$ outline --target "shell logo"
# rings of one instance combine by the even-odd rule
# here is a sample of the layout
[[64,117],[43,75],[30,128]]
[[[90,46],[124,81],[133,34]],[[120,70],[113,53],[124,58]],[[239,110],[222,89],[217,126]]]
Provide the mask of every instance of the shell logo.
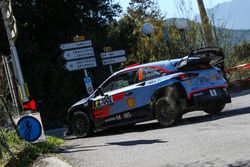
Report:
[[135,106],[135,102],[134,98],[130,97],[129,97],[126,102],[127,106],[130,108],[134,108]]

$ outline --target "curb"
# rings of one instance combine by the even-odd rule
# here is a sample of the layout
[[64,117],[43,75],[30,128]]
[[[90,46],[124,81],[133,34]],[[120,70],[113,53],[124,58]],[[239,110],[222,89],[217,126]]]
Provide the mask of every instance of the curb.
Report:
[[73,167],[67,163],[59,158],[55,156],[51,155],[44,155],[46,156],[42,156],[37,159],[33,164],[32,167]]

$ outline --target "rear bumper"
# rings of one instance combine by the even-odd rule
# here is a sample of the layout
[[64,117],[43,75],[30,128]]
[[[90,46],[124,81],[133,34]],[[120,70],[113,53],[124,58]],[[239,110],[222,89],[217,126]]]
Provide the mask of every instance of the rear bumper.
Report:
[[192,93],[191,98],[192,101],[195,106],[202,106],[206,104],[210,104],[214,102],[218,102],[219,101],[223,103],[230,103],[231,101],[231,99],[229,91],[227,87],[215,87],[217,88],[212,88],[204,90],[199,91]]

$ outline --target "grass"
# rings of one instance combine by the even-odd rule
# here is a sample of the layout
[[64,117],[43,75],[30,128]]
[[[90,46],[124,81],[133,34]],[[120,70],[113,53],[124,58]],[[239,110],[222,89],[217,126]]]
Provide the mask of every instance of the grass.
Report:
[[15,132],[14,131],[10,131],[4,130],[5,135],[7,139],[8,145],[10,146],[10,150],[14,153],[15,157],[11,157],[6,150],[3,151],[3,155],[1,160],[0,158],[0,167],[10,166],[13,167],[26,167],[31,165],[40,155],[48,153],[52,153],[54,149],[60,145],[64,142],[63,140],[55,137],[47,136],[46,137],[46,141],[34,144],[31,144],[19,139]]

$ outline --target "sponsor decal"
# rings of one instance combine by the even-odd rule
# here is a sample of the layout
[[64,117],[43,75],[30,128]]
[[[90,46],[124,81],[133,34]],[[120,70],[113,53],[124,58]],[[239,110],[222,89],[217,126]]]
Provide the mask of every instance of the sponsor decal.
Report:
[[121,100],[125,97],[125,92],[123,92],[113,95],[113,101],[115,102]]
[[93,117],[96,119],[105,117],[109,116],[110,106],[107,106],[99,110],[94,111],[93,113]]
[[135,102],[134,98],[130,97],[129,97],[126,102],[127,106],[130,108],[134,108],[135,106]]
[[113,97],[111,96],[106,96],[102,98],[95,101],[94,102],[94,106],[92,107],[96,108],[99,108],[113,103]]
[[118,121],[123,119],[127,119],[132,117],[131,113],[129,112],[127,112],[123,114],[119,114],[113,117],[106,119],[105,122]]

